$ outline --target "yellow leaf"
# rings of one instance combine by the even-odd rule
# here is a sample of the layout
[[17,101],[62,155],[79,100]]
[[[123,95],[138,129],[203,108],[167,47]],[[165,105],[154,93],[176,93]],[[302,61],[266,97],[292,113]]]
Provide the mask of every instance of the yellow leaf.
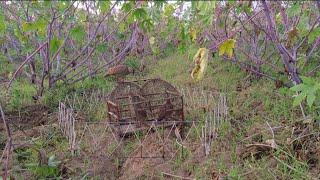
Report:
[[189,33],[190,38],[192,42],[195,42],[196,38],[197,38],[196,31],[194,28],[190,28]]
[[226,49],[226,52],[227,56],[231,58],[233,55],[233,49],[229,48],[230,49]]
[[193,59],[195,64],[195,68],[193,70],[191,74],[191,77],[197,81],[203,79],[204,73],[205,73],[208,61],[208,50],[205,48],[200,48],[196,54]]
[[233,56],[233,50],[235,46],[236,41],[233,39],[229,39],[225,41],[219,46],[219,56],[221,56],[225,54],[230,58]]

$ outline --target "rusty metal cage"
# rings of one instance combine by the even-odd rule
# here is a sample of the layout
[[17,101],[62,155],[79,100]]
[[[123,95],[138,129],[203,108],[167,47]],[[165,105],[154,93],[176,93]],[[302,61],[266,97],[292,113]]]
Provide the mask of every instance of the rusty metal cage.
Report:
[[146,129],[153,125],[156,126],[170,126],[177,121],[184,121],[183,98],[177,89],[169,83],[160,79],[145,79],[143,80],[119,82],[115,88],[110,94],[107,101],[109,121],[117,127],[121,134],[127,134],[132,132]]

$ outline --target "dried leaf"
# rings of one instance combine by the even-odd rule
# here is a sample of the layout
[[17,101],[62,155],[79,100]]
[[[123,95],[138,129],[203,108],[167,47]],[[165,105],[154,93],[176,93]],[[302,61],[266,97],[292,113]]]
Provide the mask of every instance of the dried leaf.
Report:
[[201,80],[203,77],[207,66],[208,60],[208,50],[205,48],[200,48],[196,54],[193,59],[195,64],[195,68],[192,70],[191,77],[197,81]]

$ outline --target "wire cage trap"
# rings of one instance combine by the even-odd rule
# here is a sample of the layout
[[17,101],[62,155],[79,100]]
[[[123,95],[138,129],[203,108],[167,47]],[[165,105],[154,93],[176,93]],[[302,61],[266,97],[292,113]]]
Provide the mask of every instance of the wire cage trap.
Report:
[[107,103],[108,109],[108,116],[110,123],[114,125],[118,130],[119,134],[124,135],[139,131],[148,129],[151,127],[164,126],[162,127],[171,126],[175,123],[184,121],[183,97],[177,89],[169,83],[160,79],[145,79],[142,80],[118,82],[117,86],[113,90],[108,97]]

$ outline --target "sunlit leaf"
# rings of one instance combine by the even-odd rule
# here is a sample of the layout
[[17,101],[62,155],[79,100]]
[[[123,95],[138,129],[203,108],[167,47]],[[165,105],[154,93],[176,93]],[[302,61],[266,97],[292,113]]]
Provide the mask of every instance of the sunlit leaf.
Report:
[[60,12],[62,12],[69,6],[69,2],[67,1],[62,1],[64,2],[59,2],[58,1],[57,6]]
[[219,46],[219,56],[221,56],[225,54],[230,58],[233,56],[233,50],[235,46],[236,41],[233,39],[229,39],[225,41]]
[[45,35],[46,34],[47,26],[48,22],[45,20],[41,18],[42,19],[40,19],[33,24],[34,28],[34,29],[38,30],[38,31],[41,35]]
[[100,9],[102,13],[104,13],[108,11],[109,10],[111,1],[107,0],[103,0],[105,1],[99,1]]
[[125,32],[127,26],[126,25],[124,22],[121,22],[119,25],[119,30],[121,33]]
[[33,24],[28,22],[24,22],[22,25],[22,30],[25,32],[33,31],[34,29],[34,28]]
[[172,15],[175,10],[173,6],[174,5],[169,4],[165,6],[164,11],[164,15],[168,17]]

